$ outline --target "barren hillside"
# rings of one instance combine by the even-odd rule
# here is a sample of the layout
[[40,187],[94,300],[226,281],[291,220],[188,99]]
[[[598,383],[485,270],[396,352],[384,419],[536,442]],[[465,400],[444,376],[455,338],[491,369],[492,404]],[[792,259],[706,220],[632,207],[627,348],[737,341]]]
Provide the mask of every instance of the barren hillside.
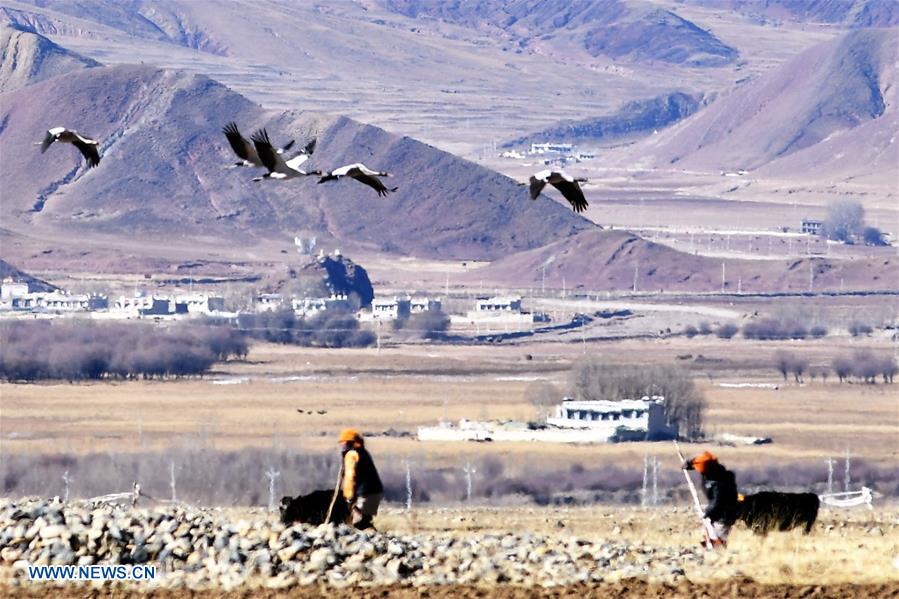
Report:
[[[897,132],[895,92],[897,43],[897,30],[862,29],[809,49],[774,71],[737,87],[732,93],[718,99],[707,108],[635,149],[631,154],[641,156],[642,165],[705,170],[752,170],[825,141],[838,146],[840,136],[851,145],[851,130],[870,122],[877,122],[876,128]],[[848,146],[842,167],[866,168],[866,157],[854,155]],[[889,142],[872,150],[888,151]]]
[[627,290],[635,288],[641,292],[667,291],[790,292],[837,290],[841,288],[857,290],[895,290],[895,281],[899,280],[899,261],[895,257],[886,259],[836,260],[819,257],[795,258],[781,261],[721,259],[683,253],[623,231],[596,230],[583,233],[538,249],[522,252],[495,262],[488,267],[470,275],[471,281],[483,280],[516,286],[562,288],[585,291]]
[[77,69],[99,66],[97,62],[61,47],[41,35],[7,26],[0,25],[0,93],[14,90],[27,85]]
[[[311,117],[299,112],[266,112],[224,86],[206,77],[134,65],[91,69],[4,94],[1,119],[8,124],[0,133],[5,158],[0,180],[6,199],[1,207],[4,223],[30,224],[39,230],[161,237],[192,235],[217,240],[224,246],[273,236],[287,239],[298,229],[315,231],[350,245],[426,257],[489,259],[515,251],[533,248],[593,226],[561,205],[545,198],[531,203],[525,189],[507,177],[421,143],[344,117]],[[238,122],[248,136],[255,127],[267,126],[276,143],[318,137],[318,149],[308,167],[326,170],[360,160],[372,168],[392,172],[396,193],[380,199],[370,188],[350,180],[316,186],[315,179],[253,183],[254,170],[225,168],[235,160],[219,128],[230,119]],[[88,171],[76,149],[64,144],[55,145],[42,155],[33,145],[46,128],[61,122],[101,139],[102,163]]]

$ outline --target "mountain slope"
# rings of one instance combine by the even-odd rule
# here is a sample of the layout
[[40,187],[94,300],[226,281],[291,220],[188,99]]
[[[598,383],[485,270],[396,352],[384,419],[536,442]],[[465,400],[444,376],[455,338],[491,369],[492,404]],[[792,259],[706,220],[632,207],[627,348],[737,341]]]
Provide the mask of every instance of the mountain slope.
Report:
[[573,2],[569,0],[519,1],[458,2],[450,3],[425,0],[382,0],[381,4],[391,11],[410,17],[425,16],[474,27],[492,27],[511,37],[519,46],[539,50],[547,46],[555,46],[561,51],[576,49],[594,57],[602,55],[615,59],[666,63],[698,67],[720,66],[735,62],[739,53],[707,31],[671,12],[648,3],[616,0],[582,0]]
[[842,288],[854,290],[893,290],[899,277],[899,261],[895,257],[887,259],[842,260],[814,257],[793,258],[788,260],[746,260],[713,258],[681,252],[620,230],[597,230],[585,232],[534,250],[525,251],[497,261],[469,276],[470,281],[489,280],[498,284],[533,287],[545,283],[546,287],[588,291],[632,290],[636,281],[636,291],[653,291],[714,292],[722,290],[722,264],[724,264],[724,290],[728,292],[808,292],[811,271],[814,291],[835,291]]
[[726,8],[758,18],[773,19],[785,19],[798,22],[843,24],[853,27],[887,27],[899,25],[899,4],[891,0],[805,0],[801,2],[794,0],[684,0],[689,3],[719,9]]
[[692,96],[679,91],[649,99],[630,102],[611,115],[575,121],[564,121],[550,128],[506,142],[502,147],[512,147],[536,142],[555,141],[590,143],[606,143],[643,134],[649,134],[658,129],[666,127],[696,112],[700,107],[700,101]]
[[893,127],[896,120],[883,115],[896,112],[895,98],[897,30],[861,29],[812,48],[775,70],[739,87],[692,117],[674,126],[635,150],[644,165],[661,165],[675,164],[680,168],[750,170],[815,145],[833,136],[868,122],[878,121],[884,126]]
[[[85,70],[2,95],[0,121],[8,124],[0,132],[5,160],[0,179],[6,198],[0,209],[4,222],[49,229],[159,238],[195,236],[218,240],[224,246],[291,235],[300,229],[324,233],[344,243],[423,257],[490,259],[518,250],[532,248],[594,226],[558,203],[543,198],[531,203],[525,189],[509,178],[416,141],[341,117],[311,117],[298,112],[267,112],[210,78],[143,66],[126,65]],[[308,168],[328,170],[346,163],[362,161],[372,168],[393,172],[399,192],[379,199],[370,188],[350,180],[318,185],[312,180],[250,182],[257,170],[225,168],[235,160],[219,128],[228,120],[236,120],[247,136],[257,127],[266,126],[277,144],[295,137],[300,143],[318,135],[318,149]],[[101,166],[87,171],[76,149],[61,143],[42,154],[32,145],[49,125],[49,117],[101,139]],[[28,148],[11,153],[6,148]]]
[[14,90],[27,85],[74,70],[98,66],[98,62],[70,51],[55,44],[41,35],[7,26],[0,26],[0,93]]

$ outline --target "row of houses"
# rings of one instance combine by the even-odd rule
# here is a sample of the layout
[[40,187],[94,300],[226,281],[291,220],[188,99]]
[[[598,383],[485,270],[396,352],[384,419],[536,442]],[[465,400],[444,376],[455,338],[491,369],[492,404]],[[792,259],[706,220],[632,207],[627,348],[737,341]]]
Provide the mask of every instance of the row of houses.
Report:
[[[167,295],[155,293],[138,293],[133,296],[121,296],[112,300],[103,294],[73,294],[58,290],[50,292],[30,291],[27,283],[5,279],[0,287],[0,311],[24,313],[44,313],[49,314],[83,312],[97,312],[111,318],[172,317],[179,316],[206,315],[226,317],[236,315],[226,311],[224,297],[199,293]],[[310,317],[324,311],[352,311],[354,307],[346,295],[336,294],[322,298],[308,297],[298,298],[276,293],[264,293],[254,296],[253,311],[260,312],[291,309],[300,317]],[[453,324],[474,324],[478,322],[534,323],[534,315],[523,311],[521,296],[496,296],[476,299],[473,308],[464,314],[451,315]],[[361,311],[357,314],[360,320],[396,320],[427,312],[443,312],[443,301],[439,298],[409,295],[373,299],[370,311]]]

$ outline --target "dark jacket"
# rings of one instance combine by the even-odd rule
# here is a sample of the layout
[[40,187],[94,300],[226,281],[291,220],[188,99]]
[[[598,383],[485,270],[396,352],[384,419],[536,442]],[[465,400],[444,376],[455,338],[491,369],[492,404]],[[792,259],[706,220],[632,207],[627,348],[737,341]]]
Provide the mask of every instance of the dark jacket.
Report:
[[709,501],[704,516],[714,522],[722,522],[728,525],[733,524],[737,518],[738,508],[738,494],[734,474],[719,464],[715,464],[702,474],[702,481],[705,494]]
[[376,468],[370,455],[364,447],[358,446],[344,452],[344,461],[345,469],[343,485],[343,492],[346,499],[383,493],[383,486]]

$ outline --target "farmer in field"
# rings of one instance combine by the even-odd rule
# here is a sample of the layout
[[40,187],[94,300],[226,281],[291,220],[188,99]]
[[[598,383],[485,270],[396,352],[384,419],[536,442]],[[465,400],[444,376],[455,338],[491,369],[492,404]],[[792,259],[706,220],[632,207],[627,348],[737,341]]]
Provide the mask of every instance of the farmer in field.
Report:
[[730,529],[737,518],[738,510],[738,497],[734,474],[721,465],[716,456],[707,451],[700,455],[685,461],[683,468],[687,470],[696,470],[701,474],[704,491],[709,501],[704,513],[705,532],[709,540],[714,547],[725,547]]
[[339,439],[343,457],[343,475],[342,488],[344,497],[350,509],[351,522],[358,529],[372,528],[372,518],[377,514],[379,505],[383,497],[383,486],[377,470],[369,453],[364,447],[364,441],[361,435],[355,429],[346,429],[341,432]]

